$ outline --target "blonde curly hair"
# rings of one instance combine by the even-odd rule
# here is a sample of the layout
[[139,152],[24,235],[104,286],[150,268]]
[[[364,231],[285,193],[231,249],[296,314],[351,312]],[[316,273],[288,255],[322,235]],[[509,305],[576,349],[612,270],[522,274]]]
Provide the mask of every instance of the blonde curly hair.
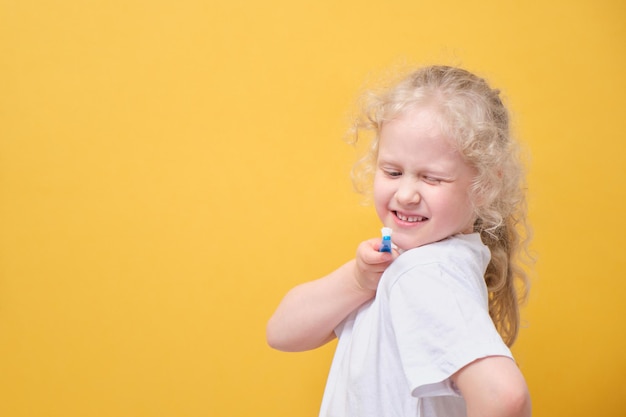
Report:
[[489,313],[501,336],[509,347],[515,342],[520,326],[519,306],[527,297],[529,281],[523,265],[530,260],[527,249],[531,233],[527,218],[525,176],[518,145],[511,135],[509,123],[509,114],[501,99],[499,90],[492,89],[485,80],[463,69],[447,66],[428,66],[411,73],[393,86],[379,93],[371,92],[365,96],[363,112],[356,119],[350,133],[352,143],[358,143],[369,131],[371,143],[365,156],[357,162],[352,172],[353,181],[357,190],[370,196],[378,151],[379,135],[384,122],[393,119],[407,109],[417,105],[430,105],[439,113],[442,130],[477,173],[470,191],[475,208],[476,220],[473,231],[480,233],[483,242],[490,248],[492,257],[485,274],[485,280],[489,293]]

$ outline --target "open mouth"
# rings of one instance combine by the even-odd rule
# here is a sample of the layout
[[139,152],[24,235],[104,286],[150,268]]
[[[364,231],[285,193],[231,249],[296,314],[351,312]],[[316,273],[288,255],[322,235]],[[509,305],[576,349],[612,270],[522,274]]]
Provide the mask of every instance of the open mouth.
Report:
[[395,211],[393,212],[395,216],[400,220],[405,222],[414,223],[422,222],[428,220],[428,218],[422,216],[416,215],[405,215],[399,212]]

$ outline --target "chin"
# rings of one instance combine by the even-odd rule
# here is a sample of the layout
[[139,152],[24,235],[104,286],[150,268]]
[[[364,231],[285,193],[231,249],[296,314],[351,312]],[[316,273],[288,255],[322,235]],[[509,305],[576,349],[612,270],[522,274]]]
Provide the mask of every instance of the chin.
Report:
[[406,251],[433,243],[438,241],[442,239],[416,239],[397,239],[394,243],[397,247],[403,251]]
[[406,242],[399,241],[401,242],[394,242],[395,244],[398,248],[399,249],[403,251],[407,251],[427,244],[431,242],[410,241]]

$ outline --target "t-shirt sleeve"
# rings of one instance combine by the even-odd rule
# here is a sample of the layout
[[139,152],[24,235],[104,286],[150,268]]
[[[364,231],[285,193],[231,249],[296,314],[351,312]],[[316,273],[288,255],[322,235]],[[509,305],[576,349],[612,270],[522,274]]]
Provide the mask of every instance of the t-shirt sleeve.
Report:
[[481,294],[480,286],[459,271],[451,270],[436,263],[416,267],[402,274],[391,288],[389,301],[391,320],[403,368],[413,395],[419,397],[460,394],[452,385],[450,377],[461,368],[478,359],[489,356],[506,356],[511,357],[511,353],[500,337],[488,313],[486,302]]

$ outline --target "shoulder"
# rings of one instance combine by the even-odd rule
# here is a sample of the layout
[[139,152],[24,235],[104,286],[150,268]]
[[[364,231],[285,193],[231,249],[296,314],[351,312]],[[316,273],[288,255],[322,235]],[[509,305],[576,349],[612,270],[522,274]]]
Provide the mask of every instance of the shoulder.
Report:
[[390,274],[399,277],[418,268],[424,270],[437,270],[455,275],[458,270],[469,272],[483,276],[491,257],[489,249],[482,241],[478,233],[462,235],[456,235],[440,241],[409,250],[400,255],[388,269]]
[[460,300],[475,299],[481,306],[487,302],[487,290],[484,278],[485,272],[490,260],[490,251],[482,242],[478,234],[454,236],[444,240],[407,251],[397,258],[387,269],[383,275],[379,287],[380,295],[393,303],[397,302],[397,298],[407,298],[407,302],[429,306],[436,300],[447,300],[442,305],[455,299]]
[[421,258],[426,258],[432,261],[444,261],[468,259],[476,259],[489,262],[490,254],[489,249],[482,241],[478,233],[462,234],[452,236],[443,240],[406,251],[403,255],[414,260],[418,260]]

